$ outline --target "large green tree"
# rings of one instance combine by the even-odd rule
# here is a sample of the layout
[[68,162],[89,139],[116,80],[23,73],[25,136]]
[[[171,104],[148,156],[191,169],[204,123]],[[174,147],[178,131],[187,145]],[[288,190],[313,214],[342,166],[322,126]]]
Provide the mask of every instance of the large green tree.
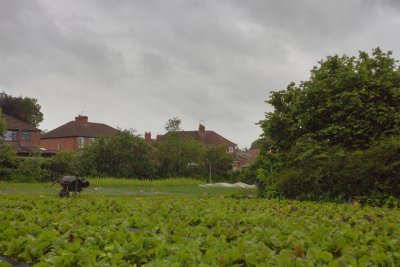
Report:
[[16,97],[6,94],[4,91],[0,93],[0,106],[4,113],[8,114],[37,127],[43,120],[43,114],[41,111],[41,107],[38,102],[37,99],[28,97],[21,97],[23,96]]
[[205,157],[204,155],[206,171],[208,169],[208,175],[211,181],[223,180],[226,176],[229,171],[232,170],[233,160],[233,156],[227,153],[227,145],[216,145],[214,146],[207,146],[205,149]]
[[272,138],[277,148],[281,150],[287,150],[301,140],[311,139],[331,145],[339,144],[349,150],[367,148],[375,141],[391,135],[398,135],[400,131],[400,70],[391,52],[383,53],[381,49],[377,48],[372,51],[372,56],[365,52],[359,52],[359,57],[340,56],[336,55],[319,62],[319,66],[312,69],[310,79],[297,85],[291,83],[286,90],[271,93],[271,98],[266,102],[274,106],[274,111],[266,114],[266,119],[260,123],[266,135]]
[[118,132],[114,137],[101,137],[97,139],[83,149],[81,157],[83,174],[97,176],[106,176],[119,177],[138,178],[151,177],[153,173],[153,170],[151,162],[151,147],[139,136],[132,131],[128,130]]
[[[262,147],[258,162],[259,170],[258,174],[268,185],[275,186],[278,193],[290,197],[319,198],[323,196],[330,198],[342,195],[350,196],[359,195],[384,194],[400,195],[399,180],[400,174],[398,152],[400,146],[400,69],[391,52],[384,52],[377,47],[369,54],[360,50],[358,57],[340,56],[329,56],[312,69],[310,79],[297,85],[292,83],[284,90],[273,92],[268,102],[275,110],[266,114],[266,119],[260,122],[265,138],[271,138],[272,143],[267,147]],[[372,155],[376,164],[372,165]]]
[[195,176],[200,176],[203,174],[204,166],[204,147],[202,143],[187,137],[182,136],[175,132],[169,132],[160,140],[155,144],[158,174],[161,177]]

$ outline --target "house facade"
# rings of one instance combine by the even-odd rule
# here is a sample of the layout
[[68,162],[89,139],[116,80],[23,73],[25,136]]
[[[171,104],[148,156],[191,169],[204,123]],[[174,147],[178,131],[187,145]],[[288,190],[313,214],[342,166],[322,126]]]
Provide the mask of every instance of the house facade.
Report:
[[50,150],[45,149],[40,146],[40,134],[41,130],[27,123],[7,114],[3,113],[7,128],[7,131],[1,139],[12,146],[12,148],[16,151],[17,155],[22,156],[27,156],[39,153],[44,156],[50,156],[55,154],[55,152]]
[[253,147],[249,149],[239,150],[235,153],[234,158],[234,167],[235,169],[248,168],[255,160],[258,156],[260,152],[260,149],[258,148]]
[[81,149],[95,139],[102,136],[106,136],[106,137],[115,135],[119,130],[102,123],[89,122],[87,116],[80,116],[75,117],[75,121],[71,121],[59,127],[40,136],[40,143],[42,147],[53,150],[60,151],[77,151]]
[[[181,136],[191,138],[199,141],[206,145],[226,145],[228,154],[234,154],[236,149],[236,144],[215,132],[214,131],[206,130],[204,125],[199,123],[199,127],[197,131],[178,131],[177,133]],[[145,133],[145,141],[151,141],[151,134],[149,133]],[[162,139],[164,135],[157,135],[157,140]]]

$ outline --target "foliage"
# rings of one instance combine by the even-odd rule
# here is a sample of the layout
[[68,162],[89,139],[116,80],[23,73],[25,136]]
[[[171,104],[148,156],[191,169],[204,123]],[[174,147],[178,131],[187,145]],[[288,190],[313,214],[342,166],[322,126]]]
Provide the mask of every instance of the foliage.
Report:
[[226,177],[227,173],[232,169],[233,158],[232,155],[227,153],[227,149],[226,145],[217,145],[215,146],[209,146],[205,148],[205,167],[211,168],[211,177],[213,181],[217,181],[222,180]]
[[372,143],[387,136],[400,134],[400,70],[390,52],[385,53],[377,48],[373,50],[372,57],[365,52],[360,52],[358,58],[345,56],[330,56],[324,61],[319,62],[320,66],[312,68],[310,79],[297,86],[292,82],[285,91],[273,92],[268,102],[275,108],[274,112],[267,113],[266,118],[261,124],[265,134],[272,138],[277,149],[287,151],[300,140],[312,139],[318,142],[323,142],[329,145],[340,145],[349,150],[369,148]]
[[11,175],[11,179],[12,181],[21,182],[35,182],[44,181],[48,175],[47,171],[43,168],[42,167],[43,162],[47,160],[48,159],[37,157],[29,157],[25,158],[19,158],[18,162],[18,167],[14,170],[13,171]]
[[168,120],[165,125],[164,127],[167,132],[173,132],[180,131],[181,129],[180,124],[181,126],[181,119],[177,118],[179,117],[175,117],[173,118]]
[[82,175],[97,176],[132,177],[148,177],[152,176],[153,168],[150,157],[151,153],[151,147],[141,138],[132,131],[128,130],[120,131],[113,137],[101,137],[97,139],[83,149],[81,159]]
[[81,175],[81,154],[78,152],[60,152],[55,155],[44,162],[42,166],[48,172],[47,178],[43,181],[55,181],[58,177],[66,175],[79,176]]
[[10,145],[4,142],[0,142],[0,180],[10,180],[11,178],[11,174],[13,169],[16,168],[17,163],[16,160],[16,154],[14,150]]
[[2,110],[0,107],[0,136],[4,136],[3,135],[7,130],[7,126],[5,121],[2,115]]
[[180,135],[175,132],[168,132],[160,141],[159,139],[155,145],[158,176],[163,177],[175,177],[179,176],[188,177],[201,177],[204,170],[204,145],[198,141]]
[[0,254],[39,266],[306,266],[400,266],[400,243],[396,241],[400,233],[400,212],[396,209],[361,207],[357,205],[351,205],[289,201],[236,199],[209,197],[194,198],[190,197],[105,197],[77,198],[70,206],[65,200],[47,196],[17,196],[4,195],[0,200],[2,211],[0,218]]
[[400,69],[390,52],[385,53],[376,47],[370,56],[365,52],[359,52],[359,57],[331,56],[312,69],[310,79],[297,85],[291,83],[285,90],[272,93],[268,103],[274,107],[274,111],[266,114],[266,119],[260,122],[264,135],[264,140],[271,138],[273,144],[261,146],[261,156],[258,160],[259,170],[265,182],[285,196],[308,199],[361,195],[367,196],[376,192],[398,196],[400,190],[397,186],[389,188],[400,174],[395,156],[397,145],[393,147],[383,145],[392,137],[400,136]]
[[40,111],[42,107],[38,104],[37,99],[33,98],[18,96],[20,97],[16,97],[6,94],[4,91],[0,93],[0,106],[3,112],[9,115],[17,118],[28,123],[37,127],[43,120],[43,113]]

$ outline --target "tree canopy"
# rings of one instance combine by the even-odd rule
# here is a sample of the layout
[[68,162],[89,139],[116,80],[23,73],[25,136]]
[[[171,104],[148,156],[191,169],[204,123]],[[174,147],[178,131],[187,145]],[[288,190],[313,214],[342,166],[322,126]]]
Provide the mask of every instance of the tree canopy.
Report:
[[297,85],[291,83],[286,90],[271,93],[271,98],[266,102],[274,106],[274,111],[266,114],[266,119],[260,123],[265,134],[272,138],[277,148],[281,150],[288,150],[297,142],[308,139],[333,145],[339,144],[348,149],[361,149],[369,147],[371,143],[387,136],[400,134],[400,70],[391,52],[384,53],[380,48],[375,48],[371,55],[365,52],[360,51],[358,57],[338,56],[330,56],[325,60],[319,62],[319,66],[312,69],[310,79]]
[[81,158],[83,173],[87,175],[121,177],[137,178],[152,177],[152,167],[150,159],[151,150],[149,145],[140,137],[129,130],[124,130],[118,132],[114,137],[101,137],[95,140],[83,149]]
[[6,123],[2,115],[2,111],[0,107],[0,136],[1,136],[6,132],[7,128]]
[[397,156],[400,149],[400,68],[390,52],[383,52],[380,48],[376,48],[369,54],[360,50],[358,57],[340,56],[329,56],[312,69],[310,79],[299,84],[290,83],[285,90],[273,92],[268,102],[275,108],[273,112],[266,113],[266,119],[260,122],[265,140],[272,139],[270,145],[263,144],[257,166],[259,176],[279,194],[291,197],[313,198],[320,199],[324,197],[333,198],[340,196],[369,195],[400,195],[398,184],[400,158]]
[[182,176],[201,176],[204,165],[203,159],[204,157],[204,147],[202,143],[193,139],[181,136],[174,132],[170,132],[164,136],[164,138],[160,140],[155,144],[156,148],[156,153],[159,176],[173,177]]
[[3,112],[11,116],[15,117],[36,127],[43,121],[43,113],[40,111],[41,107],[38,103],[37,99],[28,97],[21,97],[23,96],[16,97],[6,94],[4,91],[0,93],[0,106]]
[[181,129],[180,124],[181,126],[181,119],[177,118],[179,117],[173,117],[175,118],[171,118],[166,122],[164,127],[166,131],[170,132],[174,132],[182,130]]

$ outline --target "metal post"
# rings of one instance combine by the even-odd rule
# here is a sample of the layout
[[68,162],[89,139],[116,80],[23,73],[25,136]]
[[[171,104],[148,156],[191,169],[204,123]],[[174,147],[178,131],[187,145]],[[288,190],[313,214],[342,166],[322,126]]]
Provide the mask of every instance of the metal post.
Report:
[[210,183],[212,183],[212,168],[210,163],[209,165],[209,173]]

